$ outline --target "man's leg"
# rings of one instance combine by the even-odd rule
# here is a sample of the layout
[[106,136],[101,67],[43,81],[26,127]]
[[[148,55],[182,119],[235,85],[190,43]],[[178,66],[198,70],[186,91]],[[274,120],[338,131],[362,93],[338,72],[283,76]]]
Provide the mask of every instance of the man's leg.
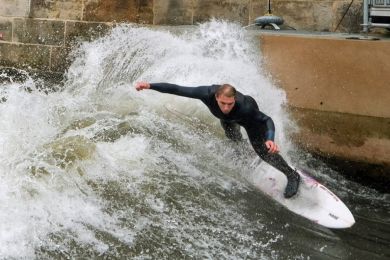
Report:
[[239,125],[235,123],[231,123],[221,120],[220,121],[222,126],[225,132],[226,137],[234,141],[241,141],[243,140],[242,135],[240,131],[240,127]]
[[261,130],[253,131],[247,131],[252,146],[257,154],[265,161],[272,166],[284,173],[287,177],[288,181],[284,194],[285,198],[289,198],[293,196],[297,193],[300,179],[299,174],[294,170],[290,167],[280,154],[276,153],[269,153],[267,148],[265,144],[265,140],[262,138],[263,134]]

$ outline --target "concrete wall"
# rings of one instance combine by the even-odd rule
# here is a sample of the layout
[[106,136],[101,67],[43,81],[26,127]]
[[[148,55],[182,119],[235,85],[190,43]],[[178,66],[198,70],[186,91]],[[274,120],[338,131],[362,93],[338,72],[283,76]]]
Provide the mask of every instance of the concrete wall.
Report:
[[[268,1],[262,0],[136,0],[17,0],[0,0],[0,16],[40,18],[45,19],[89,21],[98,22],[134,22],[160,25],[165,24],[174,25],[193,24],[207,20],[212,17],[221,18],[239,22],[243,25],[248,25],[257,17],[266,14]],[[362,0],[354,2],[349,8],[350,0],[338,0],[334,1],[324,0],[272,0],[272,13],[283,17],[288,25],[300,29],[333,31],[345,13],[345,17],[341,24],[340,30],[360,30],[359,25],[362,21]]]
[[[63,73],[69,64],[66,57],[74,43],[80,40],[91,40],[104,34],[117,22],[131,22],[144,24],[165,25],[189,25],[206,21],[213,17],[234,21],[246,25],[253,23],[255,18],[267,13],[267,1],[259,0],[115,0],[0,0],[0,67],[15,67],[27,69],[48,71],[54,73]],[[287,25],[300,29],[323,31],[334,31],[339,23],[338,30],[345,31],[360,31],[362,1],[355,1],[354,5],[348,9],[349,0],[328,1],[324,0],[313,1],[303,0],[288,1],[284,0],[272,0],[272,9],[274,14],[283,16]],[[340,22],[345,12],[345,18]]]
[[55,20],[37,19],[13,17],[9,18],[0,17],[0,32],[2,36],[0,43],[0,66],[5,67],[15,67],[24,69],[46,71],[56,73],[63,73],[69,65],[67,58],[68,53],[77,41],[84,40],[91,40],[101,36],[111,28],[112,24],[108,23],[86,22],[67,20]]
[[262,34],[261,39],[261,47],[264,57],[264,65],[271,73],[275,82],[286,91],[289,105],[292,109],[292,115],[296,118],[301,130],[295,137],[299,144],[304,145],[311,151],[317,151],[325,155],[330,155],[365,162],[390,165],[390,76],[388,72],[390,67],[390,40],[373,41],[369,40],[349,40],[332,37],[315,37],[303,35]]

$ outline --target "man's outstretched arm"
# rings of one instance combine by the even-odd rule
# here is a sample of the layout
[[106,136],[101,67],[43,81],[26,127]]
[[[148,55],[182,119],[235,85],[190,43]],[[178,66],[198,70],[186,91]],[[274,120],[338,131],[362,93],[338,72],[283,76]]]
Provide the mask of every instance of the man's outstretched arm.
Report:
[[207,97],[209,93],[209,87],[207,86],[193,87],[186,87],[173,84],[165,83],[154,83],[142,82],[138,82],[135,86],[136,90],[139,91],[145,89],[151,89],[164,93],[172,94],[180,96],[198,99],[201,99]]

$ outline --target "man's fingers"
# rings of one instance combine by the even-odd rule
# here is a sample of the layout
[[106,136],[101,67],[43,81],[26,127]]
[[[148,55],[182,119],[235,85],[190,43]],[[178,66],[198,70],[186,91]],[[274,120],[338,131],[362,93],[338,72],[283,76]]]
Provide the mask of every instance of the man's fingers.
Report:
[[266,142],[266,145],[269,153],[272,153],[274,148],[274,146],[273,142]]
[[135,86],[136,90],[139,91],[144,89],[148,89],[150,88],[150,84],[146,82],[137,82]]
[[145,88],[145,83],[143,82],[137,82],[135,85],[136,90],[139,91]]
[[277,144],[271,141],[268,141],[265,143],[269,153],[275,153],[279,152],[279,148]]
[[277,153],[279,150],[278,145],[274,143],[274,144],[272,148],[272,153]]

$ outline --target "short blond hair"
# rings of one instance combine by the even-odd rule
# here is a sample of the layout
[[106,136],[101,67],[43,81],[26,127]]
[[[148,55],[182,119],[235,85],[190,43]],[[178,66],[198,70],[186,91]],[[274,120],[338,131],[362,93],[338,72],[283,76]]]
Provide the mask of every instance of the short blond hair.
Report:
[[217,90],[215,94],[217,98],[218,97],[222,95],[223,95],[227,97],[235,97],[237,92],[235,88],[232,85],[228,84],[222,84]]

